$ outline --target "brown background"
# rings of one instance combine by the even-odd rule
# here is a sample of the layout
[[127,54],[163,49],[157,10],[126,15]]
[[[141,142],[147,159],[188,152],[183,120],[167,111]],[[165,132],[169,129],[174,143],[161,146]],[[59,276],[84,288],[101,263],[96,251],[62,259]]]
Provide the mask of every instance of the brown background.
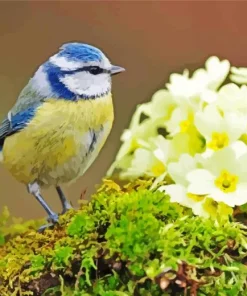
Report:
[[[79,41],[93,44],[103,49],[114,63],[124,66],[128,71],[116,77],[113,82],[113,91],[115,99],[115,109],[116,119],[110,138],[96,161],[86,174],[73,185],[64,189],[68,196],[75,204],[83,189],[88,188],[88,194],[93,191],[95,184],[99,182],[114,158],[120,144],[119,139],[122,130],[127,126],[136,104],[149,100],[153,92],[166,82],[170,73],[174,71],[180,71],[185,67],[192,69],[201,65],[208,56],[217,55],[222,58],[226,58],[236,65],[247,66],[247,2],[196,2],[138,1],[64,2],[39,2],[35,1],[25,2],[0,2],[0,112],[1,118],[11,107],[17,96],[37,67],[63,43],[71,41]],[[16,182],[1,165],[0,170],[0,209],[4,205],[8,205],[13,215],[28,218],[40,217],[44,215],[43,210],[32,197],[27,194],[24,186]],[[52,189],[43,193],[53,208],[59,210],[58,198]]]

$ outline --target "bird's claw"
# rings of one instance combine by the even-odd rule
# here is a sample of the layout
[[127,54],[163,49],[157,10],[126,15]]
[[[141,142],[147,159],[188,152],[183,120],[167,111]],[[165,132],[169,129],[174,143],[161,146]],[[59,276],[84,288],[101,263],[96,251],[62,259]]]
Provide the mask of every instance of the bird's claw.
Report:
[[47,220],[49,224],[44,225],[39,228],[38,231],[39,233],[40,231],[40,233],[44,231],[45,229],[54,227],[55,225],[56,224],[57,224],[59,220],[59,216],[55,213],[54,213],[50,215],[49,216],[47,219]]
[[46,229],[54,227],[54,224],[49,223],[51,224],[42,225],[38,230],[39,233],[41,233]]
[[55,213],[53,213],[49,215],[47,219],[47,222],[53,224],[54,224],[58,223],[59,219],[59,216]]

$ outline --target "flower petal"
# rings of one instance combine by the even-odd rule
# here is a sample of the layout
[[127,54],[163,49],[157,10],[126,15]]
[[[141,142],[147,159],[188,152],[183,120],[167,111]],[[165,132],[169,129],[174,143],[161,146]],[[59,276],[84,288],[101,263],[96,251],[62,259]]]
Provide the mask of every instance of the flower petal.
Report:
[[162,186],[162,189],[170,196],[170,201],[172,202],[176,202],[184,206],[192,208],[196,202],[193,199],[189,198],[188,199],[186,187],[183,186],[179,184],[173,184],[171,185]]
[[218,132],[222,131],[222,125],[223,119],[221,115],[217,109],[214,105],[209,105],[201,112],[197,112],[195,115],[194,123],[199,132],[206,138],[211,138],[212,132]]
[[213,199],[218,202],[222,202],[230,206],[230,207],[234,207],[236,204],[236,193],[234,192],[226,193],[219,189],[220,188],[215,187],[215,189],[210,193],[210,197]]
[[176,183],[179,183],[186,186],[188,183],[188,182],[185,177],[187,173],[196,168],[196,162],[194,158],[188,154],[182,154],[180,157],[179,161],[175,163],[175,162],[169,164],[167,169],[169,174]]
[[203,206],[204,205],[204,201],[200,202],[197,202],[192,208],[193,213],[196,215],[201,216],[207,218],[210,216],[208,212],[206,211],[205,210]]
[[211,181],[212,182],[215,178],[208,170],[202,169],[195,169],[187,174],[186,179],[191,183],[198,182],[198,183],[207,181]]
[[210,193],[212,189],[212,182],[208,181],[206,181],[199,183],[195,182],[190,184],[188,187],[188,192],[197,195],[205,195],[210,194]]

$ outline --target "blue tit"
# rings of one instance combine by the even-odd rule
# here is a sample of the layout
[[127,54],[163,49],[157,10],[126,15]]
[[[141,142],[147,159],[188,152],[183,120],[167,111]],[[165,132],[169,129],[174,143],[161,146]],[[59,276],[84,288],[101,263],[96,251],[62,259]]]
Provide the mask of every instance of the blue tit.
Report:
[[48,215],[48,220],[52,225],[58,222],[58,216],[45,201],[41,194],[41,187],[55,186],[63,208],[62,214],[72,207],[61,190],[61,184],[69,183],[84,174],[96,158],[104,144],[111,130],[114,117],[111,89],[112,75],[122,72],[125,68],[113,65],[101,50],[91,45],[79,43],[67,43],[62,46],[57,53],[53,55],[39,67],[20,94],[15,104],[0,125],[0,139],[1,161],[15,178],[26,185],[29,193],[33,195],[43,207]]

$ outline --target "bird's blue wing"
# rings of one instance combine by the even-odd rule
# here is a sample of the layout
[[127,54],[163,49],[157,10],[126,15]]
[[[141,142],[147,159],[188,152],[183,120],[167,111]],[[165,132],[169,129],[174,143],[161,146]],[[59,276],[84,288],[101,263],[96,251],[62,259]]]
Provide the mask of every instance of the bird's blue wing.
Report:
[[2,148],[3,144],[6,137],[11,135],[19,131],[25,127],[35,114],[37,108],[46,98],[34,89],[31,79],[28,84],[24,88],[21,92],[15,104],[12,108],[8,114],[0,124],[0,151]]
[[34,116],[36,112],[38,106],[36,104],[34,107],[30,107],[13,115],[12,116],[11,111],[9,112],[7,117],[4,119],[0,125],[0,149],[1,151],[5,138],[23,129],[30,121]]
[[7,135],[11,127],[11,123],[9,119],[8,118],[7,116],[1,123],[0,126],[0,139],[6,135]]

